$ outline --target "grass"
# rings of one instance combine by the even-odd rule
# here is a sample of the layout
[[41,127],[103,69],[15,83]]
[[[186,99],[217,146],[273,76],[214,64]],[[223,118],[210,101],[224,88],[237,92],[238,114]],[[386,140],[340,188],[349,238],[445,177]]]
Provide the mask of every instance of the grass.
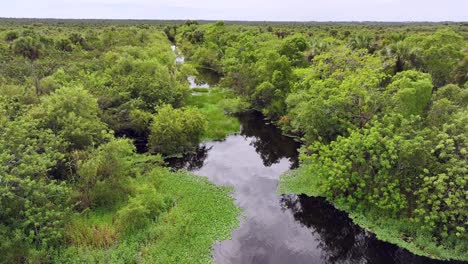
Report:
[[145,189],[157,192],[166,197],[171,197],[173,204],[169,210],[161,214],[156,221],[153,221],[144,228],[131,233],[120,232],[115,223],[115,215],[119,208],[124,207],[125,203],[111,210],[98,210],[90,211],[86,214],[75,216],[67,227],[68,247],[56,254],[53,262],[60,263],[212,263],[211,254],[213,242],[229,239],[231,231],[238,226],[239,208],[235,206],[232,199],[229,195],[231,189],[224,187],[219,187],[209,182],[207,178],[193,175],[185,171],[171,172],[167,168],[157,167],[148,174],[134,178],[132,184],[135,189]]
[[[156,167],[150,172],[135,178],[131,178],[128,188],[132,193],[133,198],[118,204],[111,208],[96,208],[74,216],[69,222],[66,228],[66,236],[67,246],[52,256],[52,262],[59,263],[212,263],[211,255],[214,242],[229,239],[231,231],[238,226],[238,216],[241,210],[233,204],[233,199],[228,195],[232,190],[226,187],[219,187],[210,182],[207,178],[193,175],[186,171],[172,172],[162,167]],[[225,99],[235,98],[231,93],[215,88],[210,88],[209,92],[197,92],[189,97],[188,106],[196,107],[206,118],[208,122],[208,129],[203,136],[204,141],[224,139],[229,134],[239,132],[240,124],[237,118],[226,115],[219,103]],[[123,222],[135,221],[140,224],[136,230],[129,232],[123,227],[118,213],[127,208],[138,210],[138,206],[131,207],[132,199],[148,203],[148,197],[153,191],[162,197],[170,198],[172,204],[169,209],[154,217],[148,223],[139,215],[131,219],[131,215]],[[135,211],[144,215],[145,211]]]
[[208,121],[208,128],[202,139],[203,141],[220,140],[224,139],[227,135],[239,132],[240,130],[240,124],[236,117],[226,115],[219,104],[224,99],[232,98],[233,95],[223,90],[216,88],[210,88],[209,93],[200,93],[189,97],[188,102],[188,106],[193,106],[198,108]]
[[[345,204],[330,200],[337,209],[347,212],[354,223],[367,230],[375,234],[378,239],[384,241],[394,244],[406,249],[414,254],[435,259],[446,260],[452,259],[459,260],[468,261],[468,252],[467,245],[459,242],[458,246],[450,247],[444,247],[434,242],[431,235],[421,230],[417,223],[411,222],[407,219],[397,219],[384,217],[378,212],[370,210],[365,212],[353,210]],[[313,177],[309,177],[310,172],[305,167],[301,167],[280,177],[278,192],[283,193],[289,193],[304,194],[316,197],[320,196],[324,197],[320,190],[319,184]]]

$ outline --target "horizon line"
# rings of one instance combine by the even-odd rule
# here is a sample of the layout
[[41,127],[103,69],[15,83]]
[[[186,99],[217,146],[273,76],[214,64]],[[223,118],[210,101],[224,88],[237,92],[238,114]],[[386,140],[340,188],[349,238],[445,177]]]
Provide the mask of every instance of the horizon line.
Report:
[[179,22],[190,21],[217,22],[219,21],[230,22],[267,22],[282,23],[286,22],[293,23],[468,23],[468,21],[456,20],[392,20],[326,20],[249,20],[227,19],[207,19],[185,18],[164,19],[150,18],[67,18],[45,17],[0,17],[0,19],[13,19],[19,20],[23,19],[40,20],[98,20],[121,21],[181,21]]

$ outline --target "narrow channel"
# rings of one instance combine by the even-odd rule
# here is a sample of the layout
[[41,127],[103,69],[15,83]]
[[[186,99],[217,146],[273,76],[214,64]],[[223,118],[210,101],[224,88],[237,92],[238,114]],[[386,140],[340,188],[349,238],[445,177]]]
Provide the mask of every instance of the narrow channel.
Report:
[[380,241],[372,234],[355,225],[346,215],[321,198],[314,198],[301,195],[278,195],[277,190],[279,175],[298,165],[298,143],[282,135],[275,126],[266,124],[261,114],[254,112],[238,116],[241,123],[241,133],[227,137],[225,141],[203,143],[196,153],[188,155],[181,159],[173,159],[169,161],[173,168],[189,170],[200,176],[205,176],[218,185],[234,186],[233,196],[236,202],[243,210],[240,227],[232,232],[232,239],[217,243],[214,247],[213,256],[216,264],[241,264],[328,263],[450,263],[417,256],[392,244]]
[[[392,244],[378,240],[375,235],[354,224],[347,214],[336,209],[323,198],[309,197],[305,195],[295,195],[277,194],[278,182],[280,175],[298,166],[298,151],[300,144],[291,138],[282,135],[280,130],[273,125],[266,123],[262,114],[257,112],[248,112],[238,116],[241,126],[240,133],[228,136],[225,140],[202,143],[195,153],[188,154],[181,158],[173,158],[167,160],[173,169],[186,169],[200,176],[204,176],[217,185],[234,187],[233,197],[238,206],[242,208],[244,214],[240,219],[240,227],[232,232],[232,239],[219,242],[213,248],[213,258],[217,264],[293,264],[313,263],[317,264],[334,263],[353,264],[357,263],[408,264],[449,264],[462,263],[455,261],[439,261],[415,255],[404,249]],[[187,78],[191,88],[210,88],[207,83],[197,83],[194,75]],[[176,63],[184,63],[185,59],[176,46],[172,46],[176,59]]]

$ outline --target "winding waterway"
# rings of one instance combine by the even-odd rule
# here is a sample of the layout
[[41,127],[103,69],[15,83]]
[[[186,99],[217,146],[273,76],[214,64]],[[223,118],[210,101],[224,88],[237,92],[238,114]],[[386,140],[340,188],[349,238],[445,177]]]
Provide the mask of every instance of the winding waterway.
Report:
[[[238,116],[241,126],[240,133],[228,136],[224,141],[208,142],[200,145],[196,153],[189,154],[181,158],[167,160],[174,169],[186,169],[198,175],[205,176],[217,185],[225,185],[234,187],[233,197],[244,213],[240,220],[240,227],[232,232],[232,239],[219,242],[214,246],[213,257],[217,264],[257,264],[350,263],[368,263],[435,264],[462,263],[454,261],[439,261],[415,255],[406,250],[392,244],[380,241],[374,235],[355,225],[345,213],[336,209],[324,199],[298,195],[277,194],[278,180],[281,174],[298,166],[298,152],[299,144],[290,138],[283,136],[275,126],[265,123],[263,116],[255,111]],[[187,78],[191,88],[210,88],[209,83],[197,83],[194,75]],[[185,59],[175,45],[171,47],[176,56],[176,63],[184,63]]]
[[302,195],[277,195],[277,188],[279,176],[288,170],[297,166],[297,154],[298,143],[284,136],[272,125],[266,124],[261,114],[253,112],[239,116],[242,131],[238,134],[229,136],[223,141],[203,143],[195,154],[188,155],[181,159],[170,160],[171,167],[178,169],[185,168],[198,175],[205,176],[218,185],[234,186],[233,196],[237,205],[241,207],[245,216],[241,218],[240,227],[232,232],[232,239],[216,243],[212,254],[217,264],[254,264],[329,263],[449,263],[416,256],[406,250],[391,244],[377,240],[374,235],[353,224],[346,214],[337,210],[322,198],[313,198]]
[[[210,84],[209,83],[204,81],[200,82],[196,80],[196,76],[191,75],[187,77],[187,80],[189,84],[189,88],[191,89],[196,88],[210,88]],[[176,58],[175,60],[176,64],[181,64],[185,63],[185,59],[183,55],[180,52],[178,48],[174,45],[172,45],[171,48],[174,53]]]

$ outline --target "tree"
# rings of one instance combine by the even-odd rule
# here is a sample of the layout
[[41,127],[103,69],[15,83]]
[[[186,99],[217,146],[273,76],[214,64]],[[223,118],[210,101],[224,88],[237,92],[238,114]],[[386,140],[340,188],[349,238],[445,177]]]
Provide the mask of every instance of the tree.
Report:
[[393,103],[395,108],[401,113],[406,116],[413,115],[422,115],[427,108],[431,99],[432,91],[432,77],[428,74],[412,70],[397,73],[392,79],[392,83],[387,88],[387,94],[393,97]]
[[439,87],[442,86],[450,80],[451,74],[455,67],[463,58],[463,49],[465,46],[465,42],[463,41],[463,37],[449,28],[446,28],[438,30],[432,35],[420,39],[415,37],[413,40],[413,44],[417,49],[417,54],[422,58],[423,68],[432,75],[435,87]]
[[317,140],[327,142],[335,140],[338,135],[346,136],[349,129],[364,127],[383,106],[382,93],[380,87],[384,74],[381,60],[362,51],[352,51],[346,48],[340,49],[321,54],[314,59],[314,64],[301,82],[296,83],[295,87],[296,91],[288,95],[286,102],[288,107],[287,118],[291,120],[286,128],[303,135],[306,142],[311,143]]
[[73,51],[73,49],[72,42],[68,39],[64,38],[57,41],[56,44],[57,49],[58,49],[65,52],[69,52]]
[[58,162],[64,158],[64,144],[66,144],[60,137],[53,134],[52,131],[46,128],[41,128],[39,121],[35,120],[28,116],[20,117],[13,121],[6,122],[0,129],[0,175],[12,175],[20,178],[31,177],[33,178],[46,177]]
[[414,49],[412,49],[410,45],[406,42],[402,40],[395,42],[388,45],[385,50],[386,55],[396,59],[394,72],[397,73],[401,71],[409,69],[416,66],[415,59]]
[[410,201],[415,199],[406,190],[414,190],[417,186],[418,181],[415,177],[414,171],[420,171],[429,159],[430,151],[426,150],[427,145],[422,138],[414,136],[416,132],[412,128],[418,126],[414,119],[409,121],[397,116],[387,118],[382,122],[376,121],[362,130],[353,130],[348,137],[339,137],[329,144],[315,143],[306,149],[311,154],[303,157],[309,173],[316,172],[307,177],[314,177],[322,191],[332,200],[345,202],[349,207],[362,209],[371,208],[379,210],[382,215],[399,216],[406,213],[410,205]]
[[465,111],[464,110],[468,103],[468,88],[461,88],[458,86],[453,84],[449,84],[440,88],[433,94],[432,99],[432,104],[430,109],[428,112],[428,120],[429,125],[436,127],[442,127],[442,125],[451,121],[453,116],[461,111]]
[[98,117],[98,108],[97,99],[92,96],[89,92],[79,86],[72,86],[70,87],[62,87],[50,95],[42,98],[42,102],[37,108],[33,109],[32,116],[40,119],[41,124],[44,128],[48,128],[61,137],[68,143],[69,149],[83,149],[89,146],[98,145],[106,141],[109,136],[106,126]]
[[359,49],[365,49],[369,51],[371,54],[374,50],[374,44],[375,46],[374,40],[374,36],[368,33],[364,32],[355,35],[351,37],[348,43],[349,47],[354,50]]
[[34,38],[30,36],[25,36],[27,37],[21,37],[17,39],[14,41],[12,46],[15,53],[21,55],[26,58],[32,61],[36,60],[37,59],[42,56],[44,47],[42,43],[36,38]]
[[78,183],[80,196],[79,199],[80,203],[78,207],[82,209],[101,206],[111,206],[124,199],[129,192],[127,181],[128,177],[131,176],[132,162],[135,152],[135,148],[130,140],[126,139],[112,139],[107,143],[100,146],[89,154],[88,158],[83,160],[79,160],[77,166]]
[[426,166],[430,169],[423,170],[420,174],[420,181],[417,187],[412,190],[416,190],[417,200],[417,206],[415,213],[418,220],[422,225],[424,229],[428,230],[436,237],[448,241],[453,240],[454,237],[461,238],[462,242],[466,237],[466,221],[468,217],[466,210],[466,188],[468,181],[468,162],[466,158],[466,151],[468,148],[468,131],[466,125],[468,122],[468,115],[465,106],[464,110],[452,114],[449,120],[439,128],[433,128],[429,134],[431,144],[431,148],[430,152],[433,158],[433,163]]
[[5,40],[9,42],[16,40],[19,37],[17,32],[15,31],[10,31],[6,33]]
[[[112,65],[106,72],[111,79],[109,81],[113,90],[117,90],[120,96],[126,96],[119,99],[125,102],[132,99],[137,99],[143,102],[142,108],[145,110],[150,110],[162,103],[167,103],[177,107],[183,105],[185,99],[188,94],[188,87],[179,83],[171,73],[169,67],[155,59],[137,59],[125,56],[117,56],[116,61],[112,61]],[[109,92],[108,90],[103,92]]]
[[59,246],[63,240],[65,222],[70,212],[70,188],[64,183],[59,183],[51,179],[51,172],[63,158],[64,144],[63,140],[55,135],[48,129],[40,128],[39,121],[26,116],[21,116],[12,121],[8,121],[0,127],[0,232],[2,239],[0,246],[0,252],[3,261],[12,262],[27,258],[33,251],[38,251],[42,254],[50,248]]
[[293,66],[297,66],[304,65],[305,60],[304,57],[304,52],[308,49],[310,45],[307,40],[303,35],[296,35],[288,37],[287,37],[282,44],[282,45],[279,50],[279,53],[288,57],[291,62]]
[[200,141],[207,124],[205,118],[196,109],[192,108],[174,109],[169,105],[166,105],[159,108],[157,113],[154,117],[150,129],[150,133],[148,143],[150,151],[154,153],[160,153],[168,156],[183,153],[194,150]]
[[0,252],[3,261],[12,263],[26,260],[32,255],[46,255],[49,249],[60,247],[62,245],[64,237],[64,228],[67,219],[70,215],[70,198],[71,190],[66,184],[39,178],[27,177],[21,178],[3,173],[0,177],[1,184],[0,189],[0,234],[2,238],[0,245]]

